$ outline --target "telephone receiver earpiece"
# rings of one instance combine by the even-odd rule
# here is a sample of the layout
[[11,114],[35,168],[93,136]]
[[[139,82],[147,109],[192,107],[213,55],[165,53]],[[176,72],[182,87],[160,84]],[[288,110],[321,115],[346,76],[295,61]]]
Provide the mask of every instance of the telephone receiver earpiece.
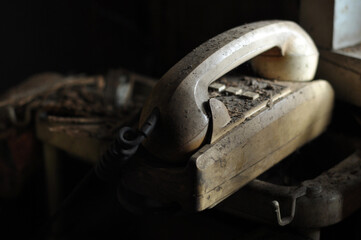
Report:
[[187,157],[201,146],[209,130],[210,117],[206,113],[205,104],[209,101],[208,86],[217,79],[246,61],[251,60],[252,67],[262,78],[292,81],[308,81],[313,79],[318,63],[318,52],[316,46],[306,32],[295,23],[287,21],[262,21],[245,25],[231,29],[207,41],[195,49],[181,60],[166,73],[155,86],[142,111],[140,121],[140,126],[150,114],[154,108],[158,108],[160,112],[160,120],[152,135],[143,143],[147,150],[164,161],[175,163],[185,161]]

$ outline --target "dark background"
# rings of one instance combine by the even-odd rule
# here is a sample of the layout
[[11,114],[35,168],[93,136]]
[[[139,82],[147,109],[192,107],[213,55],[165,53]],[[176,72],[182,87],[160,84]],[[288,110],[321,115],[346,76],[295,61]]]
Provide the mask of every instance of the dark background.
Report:
[[[103,1],[99,0],[77,1],[66,0],[30,1],[22,0],[18,1],[0,1],[0,93],[17,84],[34,74],[45,72],[57,72],[65,75],[78,73],[93,74],[105,74],[109,69],[123,68],[156,78],[160,77],[182,57],[206,40],[230,28],[254,21],[272,19],[284,19],[298,22],[299,5],[301,0],[233,0],[213,1],[199,0],[167,1],[161,0]],[[243,229],[257,234],[259,227],[227,215],[216,214],[210,210],[194,215],[189,215],[171,219],[160,216],[156,217],[135,217],[124,212],[116,213],[95,213],[104,217],[94,224],[102,234],[106,231],[110,234],[116,233],[114,238],[119,239],[123,236],[137,236],[141,239],[185,239],[191,236],[195,239],[230,239],[236,235],[240,239],[249,237]],[[42,229],[39,223],[44,218],[45,193],[41,187],[34,193],[34,187],[24,191],[25,198],[20,197],[16,200],[11,200],[13,208],[0,210],[9,214],[1,217],[0,230],[13,234],[29,231],[29,229]],[[336,233],[334,239],[342,235],[343,229],[350,233],[349,223],[354,223],[354,218],[335,229],[327,229],[328,234],[325,239],[329,239]],[[68,162],[68,167],[78,174],[76,182],[86,173],[77,168],[73,162]],[[283,232],[270,239],[289,239]],[[86,232],[92,225],[85,222]],[[40,175],[36,181],[41,182],[44,176]],[[37,195],[43,202],[33,199]],[[113,219],[120,220],[120,224],[114,223]],[[355,218],[360,223],[360,213]],[[6,223],[12,226],[5,230]],[[104,221],[103,225],[99,226],[99,222]],[[81,216],[89,216],[88,212]],[[350,231],[356,231],[357,226]]]
[[150,1],[141,0],[125,1],[104,1],[98,0],[78,1],[64,0],[42,1],[37,0],[31,1],[19,0],[21,1],[1,1],[0,6],[0,51],[1,55],[0,68],[0,92],[22,81],[33,74],[50,71],[58,72],[64,74],[83,73],[87,74],[104,73],[109,69],[121,67],[154,77],[159,77],[186,54],[206,40],[230,28],[249,22],[270,19],[286,19],[297,21],[298,17],[299,0],[254,0],[250,1],[240,0],[207,1],[203,0],[164,1],[160,0]]

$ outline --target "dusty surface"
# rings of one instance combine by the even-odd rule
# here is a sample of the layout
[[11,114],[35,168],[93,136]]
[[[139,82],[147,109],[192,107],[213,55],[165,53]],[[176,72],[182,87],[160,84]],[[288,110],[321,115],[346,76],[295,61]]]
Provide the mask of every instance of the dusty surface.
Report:
[[[4,137],[8,135],[8,131],[11,127],[22,128],[31,126],[36,112],[40,112],[41,119],[52,124],[50,132],[63,132],[75,136],[91,136],[99,138],[106,138],[111,137],[115,129],[126,123],[135,121],[138,113],[144,101],[144,91],[149,92],[154,81],[132,73],[118,70],[110,72],[107,77],[101,76],[93,76],[89,77],[81,76],[74,76],[64,77],[57,74],[49,73],[36,75],[18,86],[10,90],[0,97],[0,136]],[[116,105],[117,89],[119,85],[136,85],[137,89],[129,88],[128,94],[129,98],[125,104],[121,105]],[[124,79],[121,83],[120,78]]]
[[336,51],[336,52],[357,58],[361,58],[361,44],[359,44],[349,47],[344,48]]
[[238,77],[224,77],[216,82],[224,84],[228,87],[235,87],[242,88],[243,92],[249,91],[254,92],[259,94],[259,98],[253,100],[242,98],[241,96],[231,95],[224,91],[220,93],[211,89],[209,93],[210,97],[214,97],[224,103],[228,110],[229,114],[233,121],[243,117],[243,114],[252,108],[255,107],[265,101],[269,101],[270,108],[272,105],[271,98],[280,92],[287,87],[285,87],[263,79],[259,78],[250,77],[244,76]]

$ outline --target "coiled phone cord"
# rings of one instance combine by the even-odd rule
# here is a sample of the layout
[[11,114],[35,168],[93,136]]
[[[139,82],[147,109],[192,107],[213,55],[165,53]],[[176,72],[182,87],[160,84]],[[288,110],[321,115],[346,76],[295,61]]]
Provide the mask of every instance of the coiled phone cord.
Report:
[[86,175],[76,186],[72,191],[65,199],[57,210],[43,226],[40,230],[47,232],[52,225],[66,209],[80,198],[87,189],[95,190],[94,185],[100,185],[100,188],[105,185],[117,185],[120,178],[121,169],[137,151],[140,145],[153,131],[159,119],[159,110],[155,108],[145,122],[138,131],[126,126],[120,129],[116,138],[102,157],[96,166],[92,169]]
[[135,130],[129,127],[124,127],[120,129],[118,134],[114,142],[110,146],[99,162],[94,169],[97,176],[104,181],[111,182],[119,178],[119,170],[123,165],[127,163],[130,158],[134,155],[142,142],[151,134],[155,127],[159,117],[159,111],[156,107],[139,130]]

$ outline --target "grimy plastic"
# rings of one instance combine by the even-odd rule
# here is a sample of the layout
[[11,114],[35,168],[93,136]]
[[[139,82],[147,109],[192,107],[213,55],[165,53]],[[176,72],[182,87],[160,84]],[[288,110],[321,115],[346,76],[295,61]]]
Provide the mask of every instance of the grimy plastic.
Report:
[[241,64],[251,59],[253,68],[260,76],[271,79],[294,81],[307,81],[313,79],[318,63],[318,52],[313,42],[306,32],[295,23],[287,21],[261,21],[234,28],[212,38],[195,49],[181,60],[166,73],[155,86],[143,109],[140,120],[141,126],[154,108],[158,108],[160,112],[160,120],[152,135],[143,143],[147,150],[162,160],[174,163],[179,163],[186,160],[188,156],[200,147],[204,141],[209,128],[210,117],[206,113],[205,105],[208,101],[208,86],[220,77]]

